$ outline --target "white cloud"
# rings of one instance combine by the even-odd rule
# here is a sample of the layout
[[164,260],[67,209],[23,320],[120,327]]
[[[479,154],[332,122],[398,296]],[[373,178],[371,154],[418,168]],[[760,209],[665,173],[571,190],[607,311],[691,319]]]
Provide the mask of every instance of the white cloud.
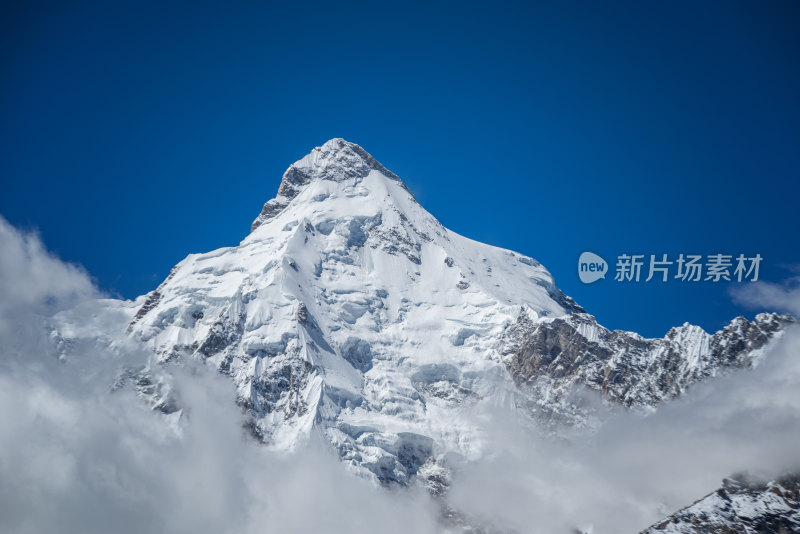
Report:
[[26,312],[34,310],[41,313],[67,307],[84,298],[96,296],[97,292],[85,272],[80,267],[64,263],[46,251],[36,233],[21,233],[0,216],[0,275],[0,312],[7,321],[10,313],[17,311]]
[[796,317],[800,317],[800,277],[792,277],[779,284],[761,281],[740,286],[735,286],[731,291],[731,296],[736,303],[749,307],[790,313]]

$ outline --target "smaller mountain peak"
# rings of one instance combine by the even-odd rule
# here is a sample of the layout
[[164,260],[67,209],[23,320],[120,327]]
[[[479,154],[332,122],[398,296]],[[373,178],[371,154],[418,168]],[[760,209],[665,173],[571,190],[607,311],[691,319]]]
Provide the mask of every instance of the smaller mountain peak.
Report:
[[334,138],[315,148],[308,154],[291,165],[284,174],[276,197],[265,204],[261,213],[252,224],[251,231],[281,212],[300,192],[306,185],[316,180],[328,180],[336,182],[343,182],[348,180],[364,178],[374,169],[389,179],[397,181],[407,190],[400,178],[380,164],[376,159],[360,146],[341,138]]

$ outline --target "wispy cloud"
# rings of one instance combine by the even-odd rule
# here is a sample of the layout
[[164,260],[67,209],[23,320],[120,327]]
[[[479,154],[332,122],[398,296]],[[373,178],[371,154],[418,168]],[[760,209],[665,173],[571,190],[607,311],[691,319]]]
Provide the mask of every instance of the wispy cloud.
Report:
[[759,309],[765,309],[790,313],[796,317],[800,317],[800,276],[794,276],[780,283],[774,283],[761,281],[732,288],[731,293],[734,302],[747,307]]

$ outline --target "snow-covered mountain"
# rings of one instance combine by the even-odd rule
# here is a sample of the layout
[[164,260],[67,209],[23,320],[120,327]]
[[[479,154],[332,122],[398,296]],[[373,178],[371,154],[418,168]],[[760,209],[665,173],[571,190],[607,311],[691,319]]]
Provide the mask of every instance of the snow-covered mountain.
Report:
[[[52,496],[59,516],[76,513],[73,489],[93,504],[114,482],[111,502],[128,509],[131,495],[146,496],[158,526],[177,502],[194,501],[199,491],[216,502],[201,521],[190,506],[184,519],[192,526],[213,518],[218,532],[283,531],[277,525],[318,524],[297,520],[311,508],[339,514],[337,532],[377,532],[387,510],[421,519],[422,530],[401,525],[395,532],[465,533],[634,532],[664,516],[649,532],[760,532],[754,525],[778,525],[791,531],[800,521],[795,480],[790,477],[759,486],[741,480],[672,515],[667,515],[713,489],[722,478],[750,466],[758,473],[796,472],[798,350],[800,335],[789,316],[759,314],[751,322],[741,317],[714,334],[684,323],[659,340],[607,329],[557,287],[548,271],[531,257],[468,240],[447,229],[421,207],[401,181],[357,145],[334,138],[288,168],[275,198],[267,202],[240,245],[186,257],[154,291],[132,302],[102,297],[83,272],[48,255],[37,238],[16,232],[0,218],[3,358],[0,362],[3,495],[11,495],[17,486],[27,489],[16,502],[38,507]],[[8,525],[27,524],[31,512],[22,509]],[[311,487],[319,489],[315,502],[303,502]],[[380,502],[382,512],[356,516]],[[344,501],[330,494],[351,487]]]
[[[131,311],[129,334],[152,350],[160,364],[198,358],[234,380],[240,405],[250,412],[252,432],[267,445],[285,451],[314,439],[329,445],[351,469],[386,484],[422,482],[434,493],[446,490],[449,460],[456,457],[468,460],[480,457],[484,431],[473,416],[476,409],[501,410],[527,421],[583,426],[597,423],[596,401],[586,399],[586,391],[597,391],[606,404],[647,409],[726,369],[751,365],[762,349],[792,319],[763,313],[750,323],[741,317],[713,336],[689,324],[672,329],[664,339],[647,339],[630,332],[608,331],[556,287],[547,269],[530,257],[470,240],[445,228],[418,203],[404,184],[358,145],[334,138],[289,167],[284,175],[276,197],[266,203],[247,237],[237,246],[186,257],[156,290],[138,299]],[[177,410],[167,391],[152,383],[147,369],[138,371],[137,384],[165,412]]]
[[334,138],[291,166],[285,173],[276,198],[267,202],[249,234],[238,246],[186,257],[141,305],[130,325],[131,334],[154,349],[161,362],[199,357],[232,377],[238,388],[239,401],[253,413],[253,431],[267,443],[287,449],[318,435],[337,449],[342,460],[387,482],[408,482],[427,461],[446,449],[470,457],[480,442],[478,429],[459,421],[459,413],[478,401],[513,407],[518,391],[508,372],[500,350],[504,332],[523,311],[535,319],[565,315],[578,307],[556,288],[548,271],[532,258],[472,241],[448,230],[420,206],[401,181],[356,145]]

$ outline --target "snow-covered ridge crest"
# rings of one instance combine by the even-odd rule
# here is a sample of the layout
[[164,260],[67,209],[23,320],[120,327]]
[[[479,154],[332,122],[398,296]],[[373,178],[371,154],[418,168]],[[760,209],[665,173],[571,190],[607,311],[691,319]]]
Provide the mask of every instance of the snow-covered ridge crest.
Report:
[[340,138],[334,138],[315,148],[307,155],[290,166],[284,174],[276,198],[269,200],[251,226],[252,232],[266,221],[271,219],[288,206],[304,187],[314,180],[327,180],[338,182],[363,178],[373,170],[403,186],[408,191],[401,179],[383,166],[360,146]]

